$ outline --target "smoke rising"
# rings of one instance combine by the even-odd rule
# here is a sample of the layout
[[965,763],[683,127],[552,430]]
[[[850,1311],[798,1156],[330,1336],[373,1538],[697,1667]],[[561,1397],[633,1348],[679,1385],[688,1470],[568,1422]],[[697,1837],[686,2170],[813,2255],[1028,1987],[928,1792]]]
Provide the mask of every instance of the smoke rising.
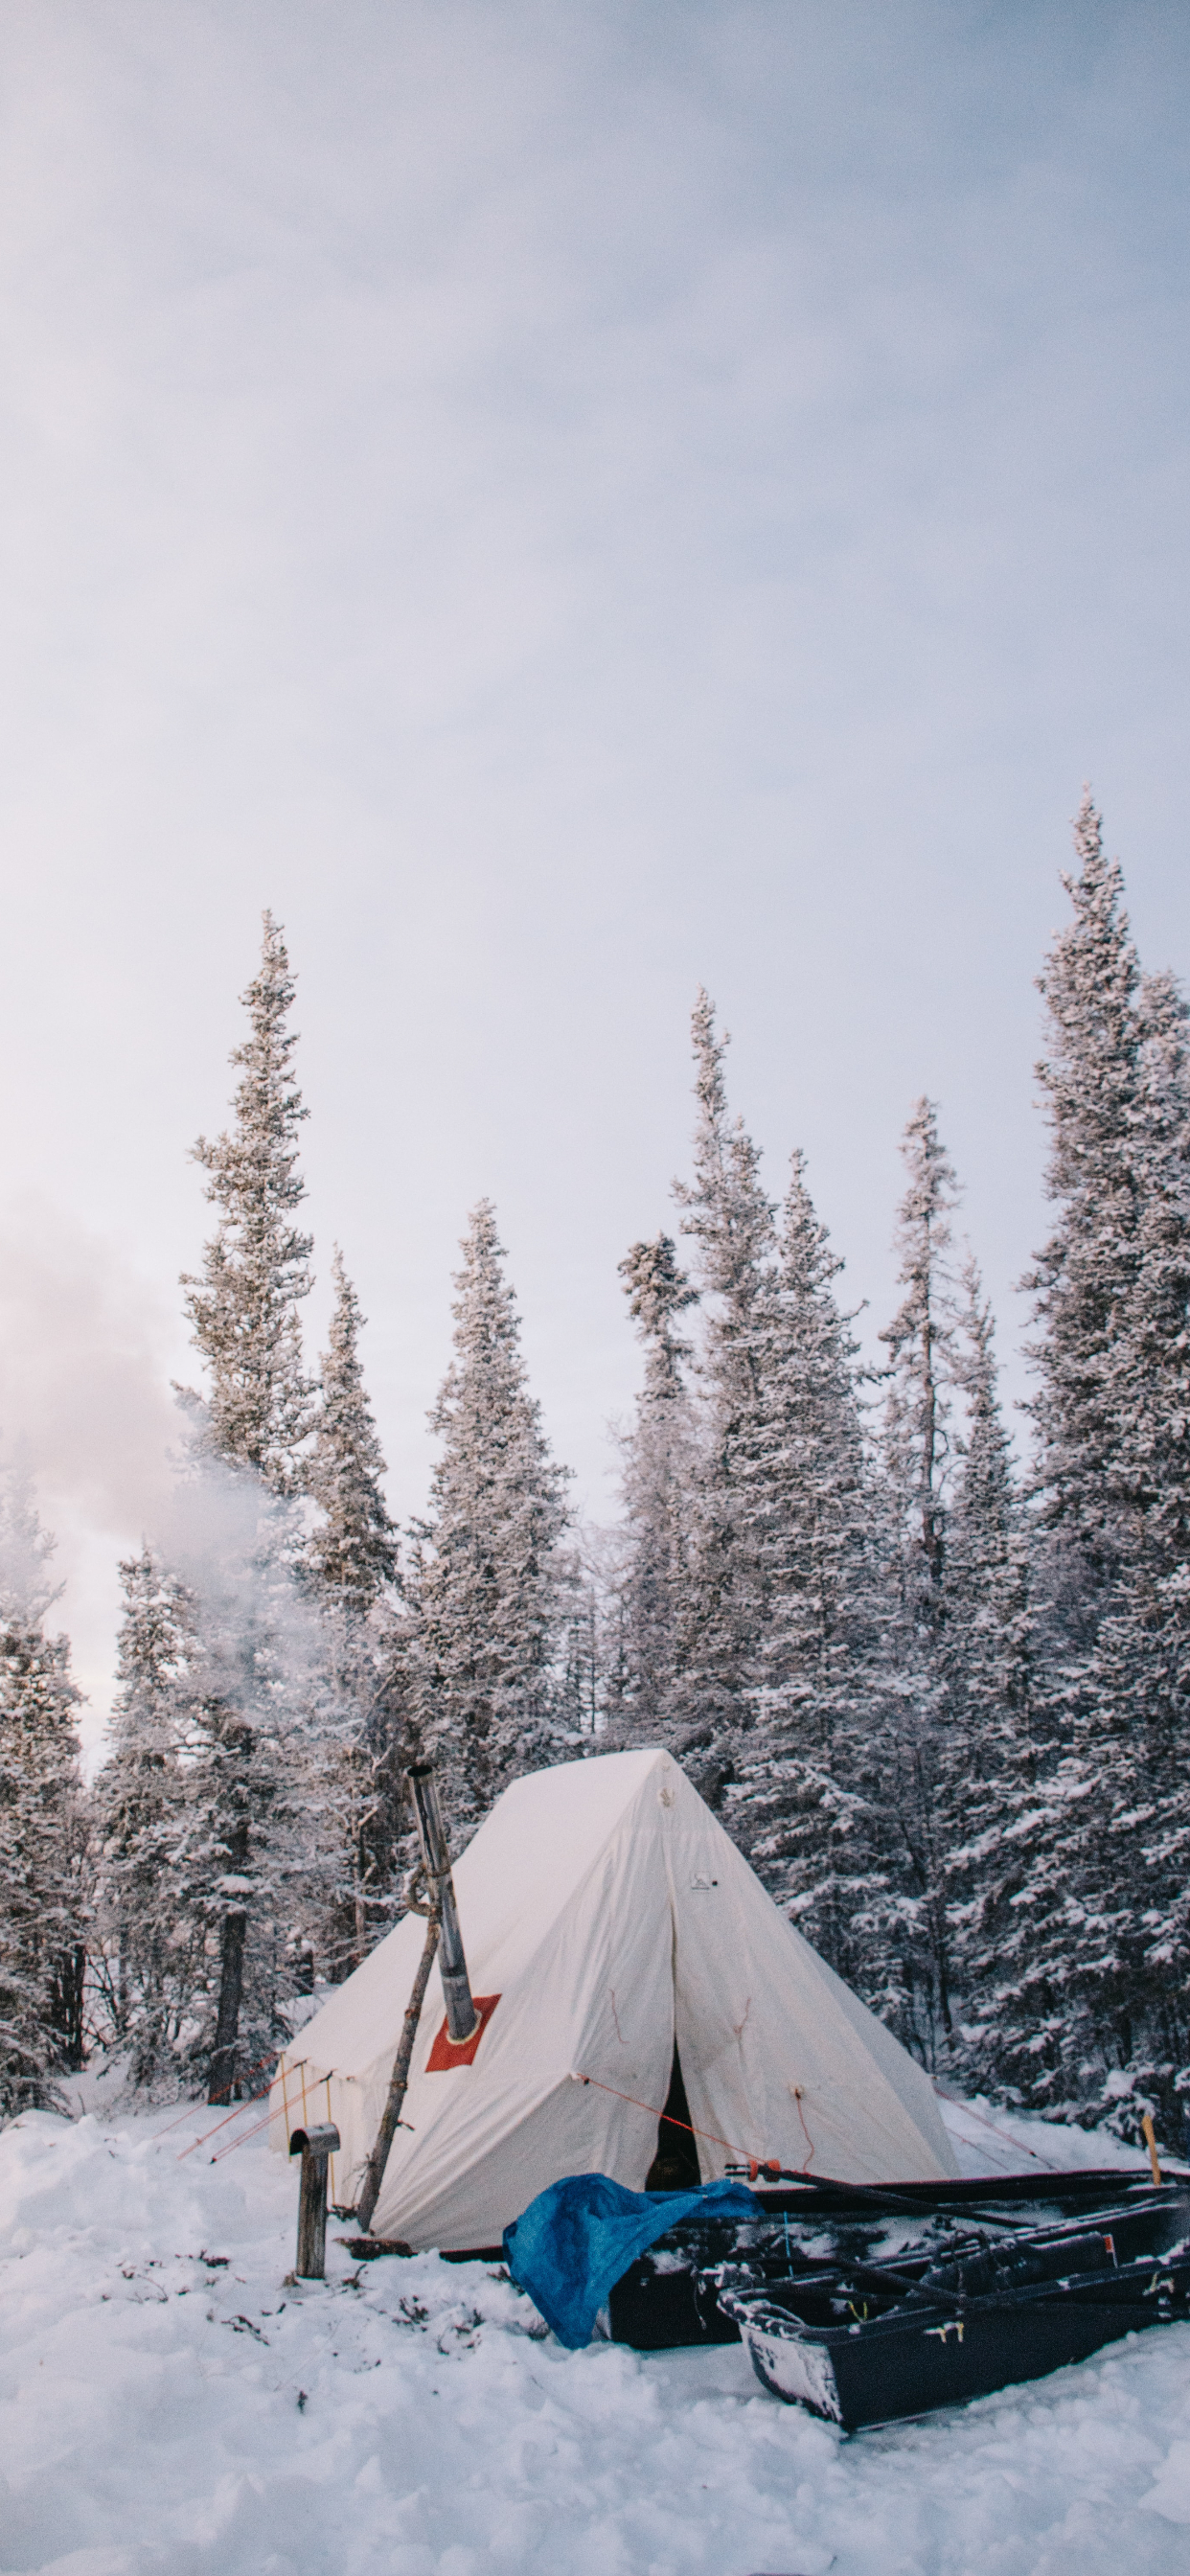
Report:
[[209,1455],[178,1458],[182,1471],[173,1481],[148,1534],[161,1564],[196,1597],[207,1651],[225,1666],[231,1691],[237,1689],[236,1674],[256,1648],[283,1659],[289,1681],[314,1684],[325,1669],[325,1631],[317,1610],[301,1590],[286,1561],[286,1541],[301,1524],[290,1516],[295,1507],[277,1503],[254,1475]]
[[51,1617],[71,1634],[75,1677],[89,1697],[81,1728],[89,1761],[97,1756],[110,1695],[118,1605],[117,1559],[137,1547],[167,1510],[182,1428],[169,1380],[178,1359],[178,1325],[113,1242],[69,1219],[47,1199],[28,1193],[9,1203],[0,1221],[0,1439],[5,1454],[29,1470],[40,1516],[57,1541],[49,1572],[64,1591]]

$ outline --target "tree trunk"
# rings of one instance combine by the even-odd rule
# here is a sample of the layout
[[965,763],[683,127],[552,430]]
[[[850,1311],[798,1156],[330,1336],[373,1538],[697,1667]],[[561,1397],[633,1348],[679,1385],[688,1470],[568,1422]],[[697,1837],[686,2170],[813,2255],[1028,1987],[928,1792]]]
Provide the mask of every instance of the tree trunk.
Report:
[[221,1939],[221,1978],[214,2051],[212,2056],[208,2100],[210,2105],[227,2104],[232,2098],[243,1979],[243,1969],[247,1916],[243,1909],[228,1911],[223,1920]]
[[51,2023],[60,2037],[62,2059],[71,2072],[80,2069],[84,2061],[84,2018],[86,1951],[82,1944],[72,1944],[55,1962],[52,1977]]

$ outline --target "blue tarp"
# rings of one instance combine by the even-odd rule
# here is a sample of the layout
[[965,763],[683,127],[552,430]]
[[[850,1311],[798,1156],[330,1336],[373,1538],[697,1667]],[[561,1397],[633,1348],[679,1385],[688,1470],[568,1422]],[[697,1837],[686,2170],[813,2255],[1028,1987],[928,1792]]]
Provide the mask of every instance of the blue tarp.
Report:
[[671,2228],[694,2215],[754,2218],[764,2206],[746,2185],[723,2180],[684,2192],[652,2195],[632,2192],[599,2172],[565,2178],[542,2192],[504,2232],[504,2250],[511,2276],[531,2297],[561,2343],[574,2350],[589,2342],[596,2318],[612,2288],[637,2257]]

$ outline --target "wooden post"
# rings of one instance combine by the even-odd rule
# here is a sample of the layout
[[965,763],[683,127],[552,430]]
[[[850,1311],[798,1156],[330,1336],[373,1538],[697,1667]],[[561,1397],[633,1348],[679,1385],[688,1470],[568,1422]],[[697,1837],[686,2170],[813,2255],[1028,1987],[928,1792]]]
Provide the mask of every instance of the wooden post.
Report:
[[289,2147],[291,2157],[300,2154],[301,2163],[297,2245],[295,2272],[299,2278],[324,2279],[327,2206],[328,2157],[340,2148],[340,2134],[333,2124],[327,2123],[292,2132]]
[[1160,2187],[1162,2180],[1161,2170],[1156,2143],[1153,2119],[1149,2113],[1144,2113],[1141,2123],[1142,2130],[1148,2150],[1154,2184]]

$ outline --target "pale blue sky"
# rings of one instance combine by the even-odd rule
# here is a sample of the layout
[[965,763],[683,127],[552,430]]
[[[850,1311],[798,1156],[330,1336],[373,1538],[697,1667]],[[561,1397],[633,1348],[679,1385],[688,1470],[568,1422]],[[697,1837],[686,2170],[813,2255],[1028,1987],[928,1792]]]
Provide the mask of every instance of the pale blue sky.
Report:
[[402,1514],[423,1497],[426,1411],[447,1356],[449,1272],[469,1204],[496,1198],[549,1430],[594,1517],[611,1512],[605,1422],[629,1406],[637,1372],[615,1267],[628,1241],[664,1221],[690,1132],[688,1010],[704,979],[734,1034],[731,1085],[780,1186],[795,1141],[873,1329],[889,1312],[898,1132],[917,1092],[937,1096],[1019,1392],[1017,1279],[1041,1227],[1035,971],[1064,906],[1057,880],[1082,779],[1096,785],[1147,963],[1190,965],[1181,799],[1186,700],[1189,15],[1181,5],[848,5],[352,5],[0,3],[0,290],[6,358],[0,414],[0,810],[6,859],[0,1401],[31,1446],[72,1579],[63,1611],[102,1698],[116,1551],[153,1518],[167,1376],[187,1364],[175,1277],[199,1252],[205,1216],[187,1145],[219,1121],[263,904],[284,919],[299,976],[308,1171],[322,1293],[337,1236],[371,1319],[365,1354]]

